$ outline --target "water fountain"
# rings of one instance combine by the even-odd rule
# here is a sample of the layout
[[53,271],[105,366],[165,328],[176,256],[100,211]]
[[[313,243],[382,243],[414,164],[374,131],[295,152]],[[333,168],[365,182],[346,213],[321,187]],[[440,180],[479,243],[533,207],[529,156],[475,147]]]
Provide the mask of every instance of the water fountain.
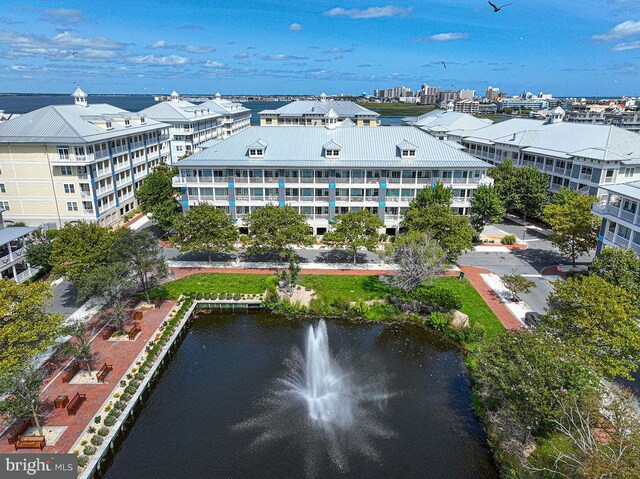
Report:
[[342,470],[348,470],[349,455],[359,455],[375,460],[379,457],[377,439],[393,437],[394,433],[383,423],[383,410],[391,395],[387,389],[387,375],[367,357],[352,359],[345,355],[332,356],[329,346],[329,339],[325,322],[321,320],[316,327],[309,325],[304,352],[295,346],[290,357],[285,360],[285,373],[272,382],[258,404],[259,414],[237,426],[237,430],[259,430],[250,447],[265,447],[273,442],[297,436],[297,443],[306,445],[305,468],[309,476],[316,476],[318,463],[327,455],[332,464]]

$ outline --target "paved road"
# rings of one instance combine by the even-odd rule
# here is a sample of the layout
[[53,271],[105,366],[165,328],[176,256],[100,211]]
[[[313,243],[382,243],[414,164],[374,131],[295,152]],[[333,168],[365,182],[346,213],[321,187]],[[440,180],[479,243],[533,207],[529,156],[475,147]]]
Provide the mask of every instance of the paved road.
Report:
[[53,296],[51,305],[48,309],[48,311],[53,312],[60,313],[67,317],[74,313],[83,303],[76,301],[76,291],[69,281],[65,280],[53,288]]

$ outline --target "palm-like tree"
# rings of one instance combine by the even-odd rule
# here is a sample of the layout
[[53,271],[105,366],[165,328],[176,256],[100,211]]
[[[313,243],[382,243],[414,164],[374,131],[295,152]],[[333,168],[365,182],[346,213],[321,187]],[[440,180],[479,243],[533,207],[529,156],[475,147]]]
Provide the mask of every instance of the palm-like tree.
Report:
[[85,365],[87,370],[91,375],[93,360],[93,353],[91,345],[87,337],[87,323],[83,321],[76,321],[63,328],[64,332],[71,336],[71,340],[61,345],[60,350],[64,353],[62,354],[70,355],[78,362]]

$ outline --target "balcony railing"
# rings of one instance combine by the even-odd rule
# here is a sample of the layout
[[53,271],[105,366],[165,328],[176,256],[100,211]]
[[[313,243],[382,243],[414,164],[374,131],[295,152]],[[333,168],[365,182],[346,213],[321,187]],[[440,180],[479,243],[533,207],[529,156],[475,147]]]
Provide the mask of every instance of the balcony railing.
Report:
[[579,179],[586,180],[590,181],[592,176],[590,173],[580,173],[579,178]]

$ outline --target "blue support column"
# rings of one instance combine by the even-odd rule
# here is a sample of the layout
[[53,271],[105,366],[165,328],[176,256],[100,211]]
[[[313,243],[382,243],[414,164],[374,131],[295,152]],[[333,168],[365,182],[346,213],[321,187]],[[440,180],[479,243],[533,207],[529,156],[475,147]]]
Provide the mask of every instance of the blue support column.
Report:
[[378,191],[379,201],[379,209],[378,213],[380,219],[384,222],[385,218],[386,196],[387,185],[386,181],[386,171],[382,170],[380,173],[379,192]]
[[278,194],[279,202],[279,206],[285,206],[286,202],[286,195],[285,174],[285,170],[280,168],[279,173],[279,187]]
[[229,180],[228,184],[229,202],[229,207],[232,220],[234,223],[237,222],[236,201],[235,188],[234,179],[235,175],[233,169],[228,169],[227,173]]
[[329,222],[331,223],[335,215],[336,194],[336,190],[335,169],[331,169],[329,173]]

